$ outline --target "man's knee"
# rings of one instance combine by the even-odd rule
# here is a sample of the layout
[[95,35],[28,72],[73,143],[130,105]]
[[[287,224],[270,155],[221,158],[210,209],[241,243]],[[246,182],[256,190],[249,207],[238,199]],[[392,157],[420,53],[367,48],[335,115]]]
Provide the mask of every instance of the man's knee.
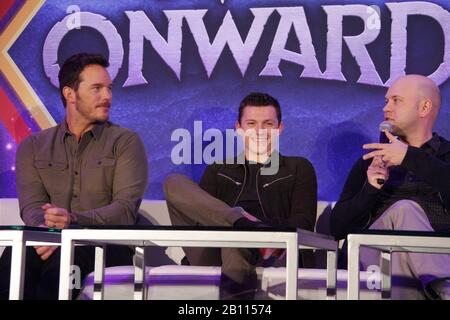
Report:
[[400,200],[396,202],[387,209],[386,211],[391,211],[395,214],[397,215],[401,215],[406,213],[409,215],[413,213],[419,213],[423,210],[421,206],[416,202],[412,200],[408,200],[404,199],[405,200]]
[[164,193],[167,201],[170,201],[174,192],[179,184],[180,186],[180,181],[186,180],[187,178],[185,175],[181,174],[170,174],[165,180],[163,186]]
[[412,200],[399,200],[389,207],[386,211],[390,216],[393,221],[399,221],[397,222],[405,221],[406,218],[410,222],[418,220],[423,220],[423,218],[427,219],[425,211],[422,208],[418,203]]

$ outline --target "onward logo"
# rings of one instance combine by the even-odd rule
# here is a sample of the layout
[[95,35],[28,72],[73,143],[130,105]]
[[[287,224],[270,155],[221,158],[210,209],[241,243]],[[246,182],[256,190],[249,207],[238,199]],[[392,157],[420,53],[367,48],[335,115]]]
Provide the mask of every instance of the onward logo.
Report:
[[[347,81],[342,71],[342,50],[345,43],[358,65],[361,74],[357,82],[377,86],[389,86],[397,77],[405,74],[407,51],[407,33],[408,17],[414,15],[426,16],[435,20],[443,30],[445,44],[442,62],[429,77],[439,84],[445,82],[449,76],[450,50],[450,13],[435,3],[419,2],[385,3],[391,15],[391,43],[389,80],[383,83],[366,47],[378,38],[381,28],[379,11],[370,6],[358,4],[321,6],[327,17],[327,36],[326,67],[324,71],[320,70],[307,18],[303,7],[284,7],[250,8],[253,20],[246,36],[242,38],[232,13],[227,10],[214,39],[210,39],[204,18],[209,10],[163,10],[167,20],[167,35],[163,37],[144,11],[125,11],[129,24],[128,76],[122,87],[147,84],[149,80],[143,76],[144,44],[147,40],[180,81],[183,35],[182,28],[184,21],[191,32],[207,75],[210,76],[226,46],[230,49],[236,64],[244,77],[269,18],[277,12],[280,18],[265,64],[258,76],[282,77],[280,66],[281,61],[287,61],[304,67],[299,77],[330,80]],[[57,76],[59,69],[57,58],[58,47],[63,39],[71,30],[86,27],[93,28],[103,36],[108,46],[110,65],[109,71],[113,79],[124,63],[124,51],[122,38],[113,23],[100,14],[72,9],[71,13],[61,21],[55,24],[46,37],[43,50],[43,60],[45,72],[53,85],[58,86]],[[364,20],[364,29],[359,35],[343,36],[343,20],[347,17],[354,17]],[[288,37],[292,30],[299,43],[298,52],[286,49]]]

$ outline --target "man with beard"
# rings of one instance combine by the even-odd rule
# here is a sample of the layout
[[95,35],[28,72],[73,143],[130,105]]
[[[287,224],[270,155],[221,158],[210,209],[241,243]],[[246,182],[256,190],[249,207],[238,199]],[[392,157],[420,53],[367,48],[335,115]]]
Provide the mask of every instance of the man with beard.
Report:
[[[439,89],[433,81],[426,77],[418,75],[407,75],[396,80],[388,90],[385,98],[386,104],[383,109],[385,119],[392,127],[392,133],[384,131],[391,143],[373,143],[364,145],[363,149],[373,149],[356,162],[349,175],[339,200],[332,211],[331,220],[332,233],[338,239],[344,239],[347,234],[360,231],[368,228],[376,230],[437,231],[450,231],[450,143],[432,131],[441,106],[441,98]],[[450,299],[450,254],[434,254],[395,252],[392,257],[392,298],[397,299]],[[365,270],[371,265],[379,265],[379,252],[373,249],[361,248],[361,261]]]
[[[112,81],[107,71],[108,61],[100,55],[81,53],[71,57],[64,62],[59,73],[60,91],[66,114],[64,120],[58,125],[28,137],[19,145],[16,156],[16,179],[21,218],[27,226],[43,227],[64,229],[72,225],[133,225],[136,221],[138,210],[147,185],[147,159],[144,146],[137,134],[108,121],[112,98]],[[59,247],[49,246],[39,246],[34,248],[27,248],[26,255],[24,299],[58,299],[60,252]],[[77,247],[75,253],[75,265],[80,268],[81,280],[94,269],[94,247]],[[0,261],[0,298],[6,299],[8,295],[11,258],[11,249],[6,249]],[[114,247],[114,255],[107,255],[106,265],[132,264],[132,254],[129,247]],[[75,297],[79,290],[74,290]]]

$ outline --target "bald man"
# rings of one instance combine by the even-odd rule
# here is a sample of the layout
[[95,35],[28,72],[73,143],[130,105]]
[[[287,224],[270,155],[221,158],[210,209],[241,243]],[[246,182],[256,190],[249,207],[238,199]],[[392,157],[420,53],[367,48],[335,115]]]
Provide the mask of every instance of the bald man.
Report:
[[[332,211],[331,220],[331,230],[336,239],[343,239],[350,233],[367,229],[380,230],[437,231],[450,231],[450,143],[432,131],[439,112],[441,101],[439,89],[433,81],[421,75],[407,75],[396,80],[388,90],[385,97],[386,103],[383,109],[384,119],[392,125],[392,133],[385,132],[391,143],[371,143],[362,146],[369,151],[355,163],[349,175],[339,200]],[[394,253],[392,257],[392,287],[391,296],[395,299],[450,299],[450,254]],[[379,265],[379,251],[363,248],[361,253],[362,271],[372,265]],[[380,179],[386,182],[380,185]]]

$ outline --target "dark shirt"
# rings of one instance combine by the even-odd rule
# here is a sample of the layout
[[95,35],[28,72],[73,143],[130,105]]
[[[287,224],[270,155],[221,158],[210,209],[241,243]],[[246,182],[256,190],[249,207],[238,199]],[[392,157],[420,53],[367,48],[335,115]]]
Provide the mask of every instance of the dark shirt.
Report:
[[78,224],[84,225],[107,224],[135,224],[138,210],[147,185],[147,159],[144,145],[136,133],[108,122],[96,124],[91,130],[83,134],[79,142],[69,131],[65,120],[63,123],[28,137],[18,147],[16,158],[16,178],[21,217],[26,225],[35,226],[44,224],[44,213],[41,206],[48,202],[72,212],[76,217]]
[[367,169],[373,159],[366,160],[358,159],[350,172],[339,200],[333,209],[331,216],[331,231],[336,238],[342,239],[351,232],[357,232],[369,227],[387,208],[395,202],[404,199],[416,201],[424,210],[432,227],[437,231],[450,230],[450,217],[448,213],[450,208],[450,186],[448,182],[450,178],[450,143],[435,133],[432,138],[419,148],[410,146],[401,165],[391,168],[389,178],[380,191],[367,182]]
[[[377,204],[372,211],[372,215],[370,225],[374,221],[388,208],[397,201],[404,199],[412,200],[418,203],[427,214],[430,223],[436,231],[442,231],[448,228],[450,218],[440,198],[439,192],[421,179],[412,171],[402,166],[395,166],[389,170],[389,178],[381,190]],[[440,145],[439,137],[433,134],[433,137],[420,148],[430,155],[436,155]]]
[[236,206],[242,207],[245,211],[262,221],[265,221],[263,213],[261,209],[260,201],[258,196],[257,183],[257,176],[263,164],[245,161],[245,166],[247,175],[246,175],[244,188],[238,199]]

